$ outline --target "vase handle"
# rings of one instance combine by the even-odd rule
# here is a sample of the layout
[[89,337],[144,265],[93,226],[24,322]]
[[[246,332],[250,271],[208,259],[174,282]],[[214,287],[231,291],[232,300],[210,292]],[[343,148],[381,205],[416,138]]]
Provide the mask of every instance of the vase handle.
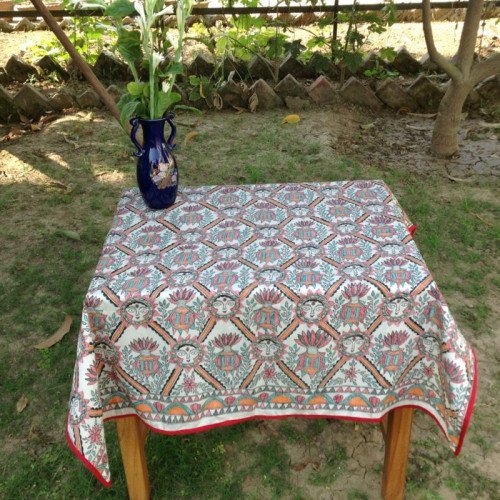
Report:
[[139,119],[137,118],[132,118],[129,122],[132,127],[130,134],[130,138],[132,142],[136,147],[137,151],[132,154],[137,157],[141,157],[144,152],[144,150],[139,142],[137,141],[136,136],[137,131],[140,124]]
[[173,121],[174,115],[175,114],[171,112],[167,114],[166,113],[165,117],[171,128],[171,132],[168,139],[167,144],[167,145],[171,150],[175,148],[177,146],[174,142],[176,134],[176,127]]

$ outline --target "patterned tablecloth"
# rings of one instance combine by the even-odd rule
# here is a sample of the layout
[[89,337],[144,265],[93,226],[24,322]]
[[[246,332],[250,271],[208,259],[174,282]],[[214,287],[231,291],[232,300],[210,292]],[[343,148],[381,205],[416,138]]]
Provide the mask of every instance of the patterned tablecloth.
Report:
[[299,416],[324,416],[375,422],[394,407],[413,406],[428,412],[435,419],[458,454],[473,404],[476,381],[475,356],[457,327],[408,230],[409,222],[388,187],[381,181],[198,187],[182,189],[175,205],[164,211],[149,210],[135,188],[124,192],[84,304],[66,434],[73,450],[106,486],[111,483],[103,425],[105,419],[135,414],[154,430],[171,434],[192,432],[251,418]]

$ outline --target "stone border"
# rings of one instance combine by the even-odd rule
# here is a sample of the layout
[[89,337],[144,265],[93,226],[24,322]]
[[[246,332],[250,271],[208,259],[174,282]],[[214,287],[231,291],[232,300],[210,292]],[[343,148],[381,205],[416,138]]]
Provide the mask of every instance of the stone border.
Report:
[[[200,108],[265,110],[284,106],[295,111],[304,109],[314,103],[318,105],[332,104],[339,96],[345,101],[375,110],[387,107],[395,111],[435,113],[448,85],[447,77],[431,73],[435,70],[427,56],[418,61],[403,47],[398,50],[396,58],[390,63],[384,61],[374,52],[368,53],[357,75],[350,75],[342,86],[332,83],[339,78],[340,69],[325,56],[316,52],[307,64],[288,55],[278,68],[261,56],[255,56],[248,64],[232,59],[226,60],[223,70],[227,80],[212,92],[212,98],[190,103],[182,89],[178,89],[183,95],[183,102]],[[48,96],[39,90],[29,82],[43,79],[45,75],[56,72],[60,80],[83,79],[70,63],[65,69],[47,54],[33,66],[16,56],[11,56],[4,68],[0,68],[0,122],[16,121],[20,114],[31,119],[37,119],[47,111],[59,111],[76,106],[82,108],[102,107],[102,103],[94,90],[88,88],[77,95],[65,89]],[[129,81],[131,77],[127,66],[108,51],[102,51],[93,68],[100,80],[115,81]],[[500,103],[500,76],[496,75],[480,83],[469,96],[468,105],[478,106],[483,99]],[[186,68],[186,75],[212,76],[215,69],[215,62],[206,54],[198,54]],[[367,70],[376,67],[392,69],[404,74],[406,78],[378,80],[358,78]],[[24,83],[14,96],[3,87],[12,82]],[[122,93],[117,86],[111,85],[107,88],[117,102]]]

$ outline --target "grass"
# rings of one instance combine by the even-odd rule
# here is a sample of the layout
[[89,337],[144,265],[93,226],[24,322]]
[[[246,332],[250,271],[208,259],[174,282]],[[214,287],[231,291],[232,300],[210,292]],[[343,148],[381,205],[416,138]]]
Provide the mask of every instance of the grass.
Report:
[[[0,244],[3,252],[0,267],[0,398],[0,498],[124,498],[126,494],[114,426],[107,423],[106,430],[114,486],[105,491],[67,449],[63,433],[82,303],[122,188],[135,184],[129,143],[116,126],[98,114],[83,114],[53,123],[42,133],[5,146],[1,168],[10,176],[0,184]],[[300,126],[282,126],[280,113],[250,115],[220,114],[207,116],[198,127],[199,135],[185,146],[181,145],[188,128],[182,126],[177,156],[181,171],[181,182],[188,185],[339,180],[353,178],[384,178],[418,228],[416,241],[463,330],[478,349],[480,358],[494,364],[494,355],[488,348],[498,316],[494,309],[493,292],[500,282],[495,263],[499,232],[499,210],[494,183],[486,179],[457,185],[438,175],[422,176],[400,169],[387,169],[384,165],[364,164],[352,157],[336,156],[325,142],[303,132]],[[326,487],[341,498],[357,499],[372,498],[379,487],[380,469],[368,471],[363,483],[344,472],[356,464],[350,456],[353,445],[363,439],[350,424],[321,420],[277,422],[261,433],[257,422],[190,436],[167,438],[152,434],[147,446],[154,498],[309,498],[322,495]],[[437,498],[441,487],[462,498],[494,494],[500,487],[467,458],[492,455],[498,430],[493,409],[486,404],[477,408],[466,457],[453,459],[435,425],[425,435],[432,440],[413,443],[408,488],[409,498]],[[74,319],[71,331],[59,344],[39,352],[31,347],[55,331],[67,313]],[[30,402],[22,413],[16,413],[16,402],[24,393]],[[60,139],[62,131],[83,145],[78,149]],[[381,462],[381,440],[373,448],[374,466]],[[320,464],[295,470],[294,464],[302,461]],[[302,118],[314,121],[314,111]],[[193,118],[181,116],[179,122],[189,122]],[[57,151],[59,160],[48,155]],[[54,180],[69,188],[59,188]],[[67,236],[76,231],[78,238]]]
[[341,445],[335,445],[329,449],[326,456],[326,460],[322,468],[315,473],[312,477],[312,483],[318,486],[333,483],[340,475],[348,458],[347,449]]
[[286,451],[283,447],[277,446],[274,441],[269,441],[260,444],[252,449],[253,468],[252,472],[257,480],[261,480],[263,484],[271,490],[273,496],[278,498],[291,490],[289,461],[290,459]]

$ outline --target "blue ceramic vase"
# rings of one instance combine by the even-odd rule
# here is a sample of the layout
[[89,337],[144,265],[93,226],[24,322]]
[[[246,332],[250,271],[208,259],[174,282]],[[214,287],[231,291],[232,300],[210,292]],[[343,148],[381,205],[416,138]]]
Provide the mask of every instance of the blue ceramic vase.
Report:
[[[176,160],[172,152],[175,146],[174,141],[176,133],[176,128],[173,122],[174,114],[170,113],[159,119],[152,119],[134,118],[129,121],[132,126],[130,137],[137,150],[134,154],[138,159],[137,164],[137,180],[140,191],[146,204],[152,209],[164,209],[174,204],[176,198],[178,186],[178,170]],[[143,145],[139,144],[136,138],[136,134],[140,125],[143,130]],[[171,128],[169,138],[165,141],[164,130],[167,121]]]

